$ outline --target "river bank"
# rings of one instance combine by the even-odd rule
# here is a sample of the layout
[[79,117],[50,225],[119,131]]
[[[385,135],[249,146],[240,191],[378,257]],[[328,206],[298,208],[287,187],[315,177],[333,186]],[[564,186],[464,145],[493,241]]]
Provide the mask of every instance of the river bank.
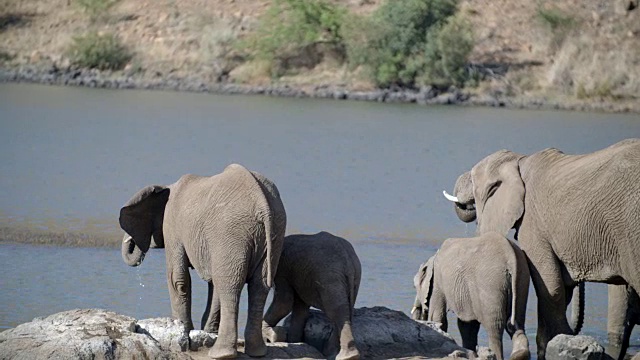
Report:
[[449,105],[499,107],[518,109],[531,109],[626,113],[640,113],[640,101],[593,101],[584,101],[557,94],[553,96],[538,97],[528,96],[499,96],[500,92],[484,93],[474,89],[459,89],[455,87],[444,89],[428,86],[417,89],[378,89],[366,91],[354,90],[344,86],[321,85],[311,86],[297,86],[289,84],[254,85],[208,81],[206,77],[192,76],[150,76],[129,73],[125,71],[104,71],[74,67],[69,65],[63,66],[51,62],[45,65],[28,65],[11,68],[0,68],[0,82],[13,83],[29,83],[62,86],[76,86],[94,88],[158,90],[235,95],[262,95],[295,98],[309,98],[414,104],[423,105]]
[[[524,0],[492,3],[478,0],[458,0],[457,12],[472,28],[473,48],[463,66],[470,77],[463,88],[442,88],[420,85],[433,83],[420,81],[406,87],[401,83],[377,84],[366,65],[347,61],[344,54],[322,46],[323,40],[289,54],[275,52],[270,63],[241,45],[260,31],[275,3],[271,0],[224,0],[94,1],[95,8],[81,6],[82,0],[8,0],[0,6],[0,81],[112,88],[128,88],[307,98],[317,98],[429,105],[447,104],[530,109],[556,109],[616,113],[627,112],[640,113],[640,24],[637,0],[591,1],[576,4],[574,0],[529,2]],[[93,32],[113,35],[120,45],[115,55],[126,55],[120,71],[100,71],[75,67],[71,49],[78,39]],[[330,0],[355,20],[372,15],[384,5],[384,0]],[[356,38],[367,33],[366,27],[354,32]],[[273,32],[267,32],[261,39],[273,37]]]

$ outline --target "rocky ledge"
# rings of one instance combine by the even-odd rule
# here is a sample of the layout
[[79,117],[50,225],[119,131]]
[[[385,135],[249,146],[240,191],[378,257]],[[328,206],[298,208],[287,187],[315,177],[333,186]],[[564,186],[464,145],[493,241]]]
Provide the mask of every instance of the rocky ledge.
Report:
[[52,62],[47,64],[33,65],[25,65],[9,68],[0,68],[0,82],[26,83],[120,89],[148,89],[220,94],[261,95],[300,98],[314,98],[392,103],[411,103],[425,105],[459,105],[515,108],[615,112],[640,112],[640,103],[636,101],[582,101],[563,99],[556,96],[538,97],[513,97],[504,95],[506,90],[492,92],[478,93],[454,87],[444,89],[428,86],[417,89],[380,89],[369,91],[354,91],[344,87],[320,85],[316,86],[296,87],[285,85],[254,86],[206,80],[206,76],[181,77],[162,74],[144,74],[121,71],[114,72],[79,68],[69,65],[62,66]]
[[[101,309],[76,309],[40,318],[0,333],[0,359],[128,359],[132,358],[159,359],[207,359],[208,348],[214,345],[215,335],[197,331],[186,332],[180,322],[167,318],[159,318],[140,320]],[[353,327],[357,345],[364,359],[415,358],[419,359],[442,358],[466,358],[471,355],[464,349],[458,346],[449,335],[435,328],[433,324],[413,321],[403,313],[382,307],[356,309]],[[313,312],[305,329],[305,343],[269,343],[269,352],[265,359],[323,359],[324,357],[316,348],[322,348],[331,331],[331,325],[321,312]],[[239,341],[239,349],[241,353],[243,342]]]

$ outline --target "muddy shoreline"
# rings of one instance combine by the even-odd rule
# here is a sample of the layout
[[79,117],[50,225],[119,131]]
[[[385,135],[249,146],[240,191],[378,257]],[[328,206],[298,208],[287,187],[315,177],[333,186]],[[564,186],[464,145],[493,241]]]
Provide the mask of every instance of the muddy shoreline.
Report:
[[401,89],[397,90],[381,89],[369,91],[355,91],[339,86],[316,86],[298,87],[285,84],[258,86],[207,81],[205,76],[178,77],[174,76],[154,76],[68,67],[64,68],[52,64],[44,66],[28,65],[14,68],[0,68],[0,83],[29,83],[62,86],[80,86],[96,88],[157,90],[234,95],[257,95],[296,98],[310,98],[428,105],[452,105],[498,107],[517,109],[530,109],[625,113],[640,113],[640,102],[586,101],[569,100],[558,97],[512,97],[478,93],[471,90],[452,88],[441,90],[431,87],[425,87],[417,90],[411,89]]

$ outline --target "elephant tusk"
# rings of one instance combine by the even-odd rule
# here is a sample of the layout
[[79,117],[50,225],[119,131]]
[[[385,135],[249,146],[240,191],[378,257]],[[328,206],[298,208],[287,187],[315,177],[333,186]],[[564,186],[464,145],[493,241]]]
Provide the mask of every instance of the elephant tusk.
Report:
[[443,194],[446,199],[453,202],[459,202],[458,198],[447,193],[446,190],[443,190]]
[[126,236],[128,237],[124,238],[123,243],[128,243],[132,241],[132,237],[130,236]]
[[412,314],[417,310],[419,309],[415,306],[413,306],[411,311],[410,314]]

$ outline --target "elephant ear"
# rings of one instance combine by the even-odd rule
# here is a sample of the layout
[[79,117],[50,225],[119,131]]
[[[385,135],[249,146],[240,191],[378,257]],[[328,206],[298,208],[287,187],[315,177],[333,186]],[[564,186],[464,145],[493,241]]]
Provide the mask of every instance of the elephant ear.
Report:
[[[138,191],[120,210],[119,222],[120,226],[126,233],[130,235],[137,246],[145,253],[150,247],[164,247],[164,242],[162,234],[162,222],[165,208],[170,192],[169,188],[157,185],[150,185]],[[154,244],[151,246],[151,236],[154,235]]]
[[473,168],[471,172],[478,223],[477,231],[479,235],[493,230],[506,237],[510,230],[522,216],[524,212],[525,187],[521,177],[518,162],[522,156],[509,151],[504,150],[493,154],[484,159]]

